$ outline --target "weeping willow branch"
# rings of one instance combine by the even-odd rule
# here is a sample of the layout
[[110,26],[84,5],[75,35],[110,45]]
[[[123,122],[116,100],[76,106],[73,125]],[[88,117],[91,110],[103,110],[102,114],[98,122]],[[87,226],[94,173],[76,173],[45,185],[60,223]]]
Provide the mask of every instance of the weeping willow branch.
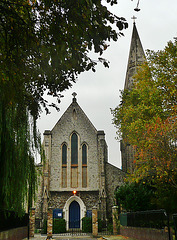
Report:
[[[36,176],[34,156],[35,152],[40,150],[40,139],[36,129],[36,119],[31,115],[27,109],[23,107],[19,104],[5,104],[1,97],[0,106],[0,172],[0,208],[14,210],[21,214],[24,209],[24,203],[28,201],[28,205],[32,205],[32,200],[35,194],[36,182],[37,174]],[[33,119],[33,123],[31,126],[29,119]]]

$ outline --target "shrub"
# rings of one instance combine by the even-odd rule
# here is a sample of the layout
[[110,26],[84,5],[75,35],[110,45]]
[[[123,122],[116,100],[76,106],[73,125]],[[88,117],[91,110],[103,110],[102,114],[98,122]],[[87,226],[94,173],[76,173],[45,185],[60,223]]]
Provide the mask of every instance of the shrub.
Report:
[[112,223],[108,223],[108,227],[107,228],[108,232],[113,233],[113,224]]
[[102,232],[102,230],[105,226],[105,221],[100,219],[98,219],[98,232]]
[[87,233],[91,233],[92,231],[92,218],[90,217],[84,217],[82,220],[82,231]]
[[63,218],[59,219],[54,219],[53,222],[53,232],[54,234],[65,233],[66,231],[66,223],[65,219],[61,219]]
[[43,234],[47,234],[47,221],[48,220],[44,219],[43,226],[41,232]]

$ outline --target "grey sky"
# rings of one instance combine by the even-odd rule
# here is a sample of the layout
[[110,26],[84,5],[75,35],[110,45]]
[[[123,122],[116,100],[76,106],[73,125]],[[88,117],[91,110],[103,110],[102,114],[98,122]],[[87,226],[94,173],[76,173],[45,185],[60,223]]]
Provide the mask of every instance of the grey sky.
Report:
[[77,92],[77,100],[79,104],[91,121],[97,130],[104,130],[106,135],[106,139],[108,146],[108,161],[115,166],[121,167],[119,144],[115,138],[116,136],[116,129],[112,124],[112,116],[109,108],[115,108],[119,103],[119,90],[124,89],[124,84],[128,58],[133,25],[133,20],[131,19],[133,15],[137,17],[136,22],[137,29],[144,49],[156,50],[160,50],[164,48],[167,42],[177,36],[177,0],[140,0],[139,6],[141,10],[135,13],[134,9],[137,4],[137,0],[118,0],[118,4],[116,6],[110,7],[110,10],[120,17],[125,17],[129,25],[128,29],[123,31],[125,36],[120,38],[117,42],[111,42],[109,47],[102,56],[110,61],[110,68],[105,68],[100,64],[97,66],[95,74],[91,71],[83,73],[78,77],[78,81],[74,84],[72,88],[64,92],[64,97],[59,105],[60,109],[60,113],[53,109],[51,109],[51,114],[46,116],[44,112],[37,124],[42,135],[45,129],[51,130],[70,104],[72,100],[72,93]]

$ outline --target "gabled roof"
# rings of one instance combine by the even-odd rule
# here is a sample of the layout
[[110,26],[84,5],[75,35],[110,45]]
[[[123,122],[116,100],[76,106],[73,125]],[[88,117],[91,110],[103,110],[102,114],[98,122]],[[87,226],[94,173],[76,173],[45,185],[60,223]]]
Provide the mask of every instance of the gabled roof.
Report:
[[82,109],[77,102],[76,98],[74,97],[72,102],[61,117],[55,125],[53,129],[52,128],[52,132],[58,124],[61,124],[65,122],[67,118],[72,116],[73,114],[73,113],[74,108],[77,112],[77,115],[78,117],[83,119],[86,125],[87,123],[93,131],[97,134],[97,130],[89,119],[85,113]]
[[133,30],[131,42],[129,56],[127,70],[126,76],[124,89],[131,89],[133,81],[133,76],[136,72],[137,71],[137,67],[143,63],[145,59],[145,55],[144,52],[139,36],[136,26],[136,25],[134,22],[133,29]]

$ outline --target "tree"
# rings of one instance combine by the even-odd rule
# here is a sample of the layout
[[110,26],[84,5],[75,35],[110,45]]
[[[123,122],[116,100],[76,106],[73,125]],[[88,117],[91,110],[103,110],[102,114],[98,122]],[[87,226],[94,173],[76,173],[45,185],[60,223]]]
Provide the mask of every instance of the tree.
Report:
[[[101,0],[87,1],[89,0],[70,1],[60,0],[43,0],[39,1],[35,0],[2,0],[0,3],[0,27],[1,31],[0,46],[1,50],[0,59],[0,155],[0,184],[2,187],[0,190],[0,207],[21,211],[25,196],[29,197],[29,203],[34,192],[34,182],[35,178],[34,163],[34,151],[40,147],[36,126],[36,121],[43,106],[48,114],[50,105],[59,108],[54,104],[48,104],[44,97],[45,92],[50,95],[56,97],[59,103],[62,95],[62,91],[71,86],[81,72],[92,69],[94,72],[97,62],[102,62],[106,68],[109,66],[107,61],[101,57],[96,61],[89,57],[89,53],[92,49],[101,56],[108,46],[107,42],[111,40],[117,41],[118,37],[124,34],[120,31],[128,27],[124,18],[119,18],[108,11],[106,7],[102,5]],[[118,2],[115,0],[106,0],[112,5]],[[113,25],[116,25],[118,31],[114,30]]]
[[165,49],[157,52],[151,51],[147,51],[147,61],[139,68],[138,72],[135,76],[135,81],[132,90],[126,90],[121,94],[122,102],[116,109],[112,111],[114,117],[113,122],[118,128],[119,137],[121,137],[132,145],[136,150],[134,162],[134,171],[131,177],[131,180],[138,181],[144,178],[149,179],[149,183],[154,185],[159,189],[161,185],[167,183],[171,185],[174,191],[176,191],[177,185],[177,38],[173,42],[169,41]]
[[[2,0],[0,4],[1,34],[1,85],[3,87],[5,98],[7,103],[16,101],[23,96],[23,101],[25,101],[31,111],[38,113],[40,103],[46,107],[47,103],[43,97],[44,91],[47,90],[48,94],[58,98],[58,102],[62,91],[71,86],[76,79],[79,73],[91,69],[95,72],[95,67],[98,61],[103,63],[108,68],[108,62],[100,56],[97,61],[90,58],[88,54],[90,50],[94,49],[94,52],[101,55],[108,46],[106,42],[112,40],[116,41],[123,34],[113,29],[111,25],[117,24],[117,29],[122,30],[128,26],[124,18],[120,18],[114,15],[103,6],[100,0],[89,1],[87,0],[80,0],[76,2],[73,0],[69,1],[61,0],[63,1],[51,0],[34,1],[24,0],[12,1]],[[111,5],[117,1],[111,0]],[[18,89],[18,94],[15,93]]]
[[126,211],[143,211],[152,209],[156,206],[153,203],[153,198],[155,193],[155,189],[154,189],[150,186],[144,183],[144,185],[142,182],[138,183],[135,182],[129,183],[128,182],[123,185],[119,187],[115,194],[116,196],[116,198],[117,204],[121,205]]

